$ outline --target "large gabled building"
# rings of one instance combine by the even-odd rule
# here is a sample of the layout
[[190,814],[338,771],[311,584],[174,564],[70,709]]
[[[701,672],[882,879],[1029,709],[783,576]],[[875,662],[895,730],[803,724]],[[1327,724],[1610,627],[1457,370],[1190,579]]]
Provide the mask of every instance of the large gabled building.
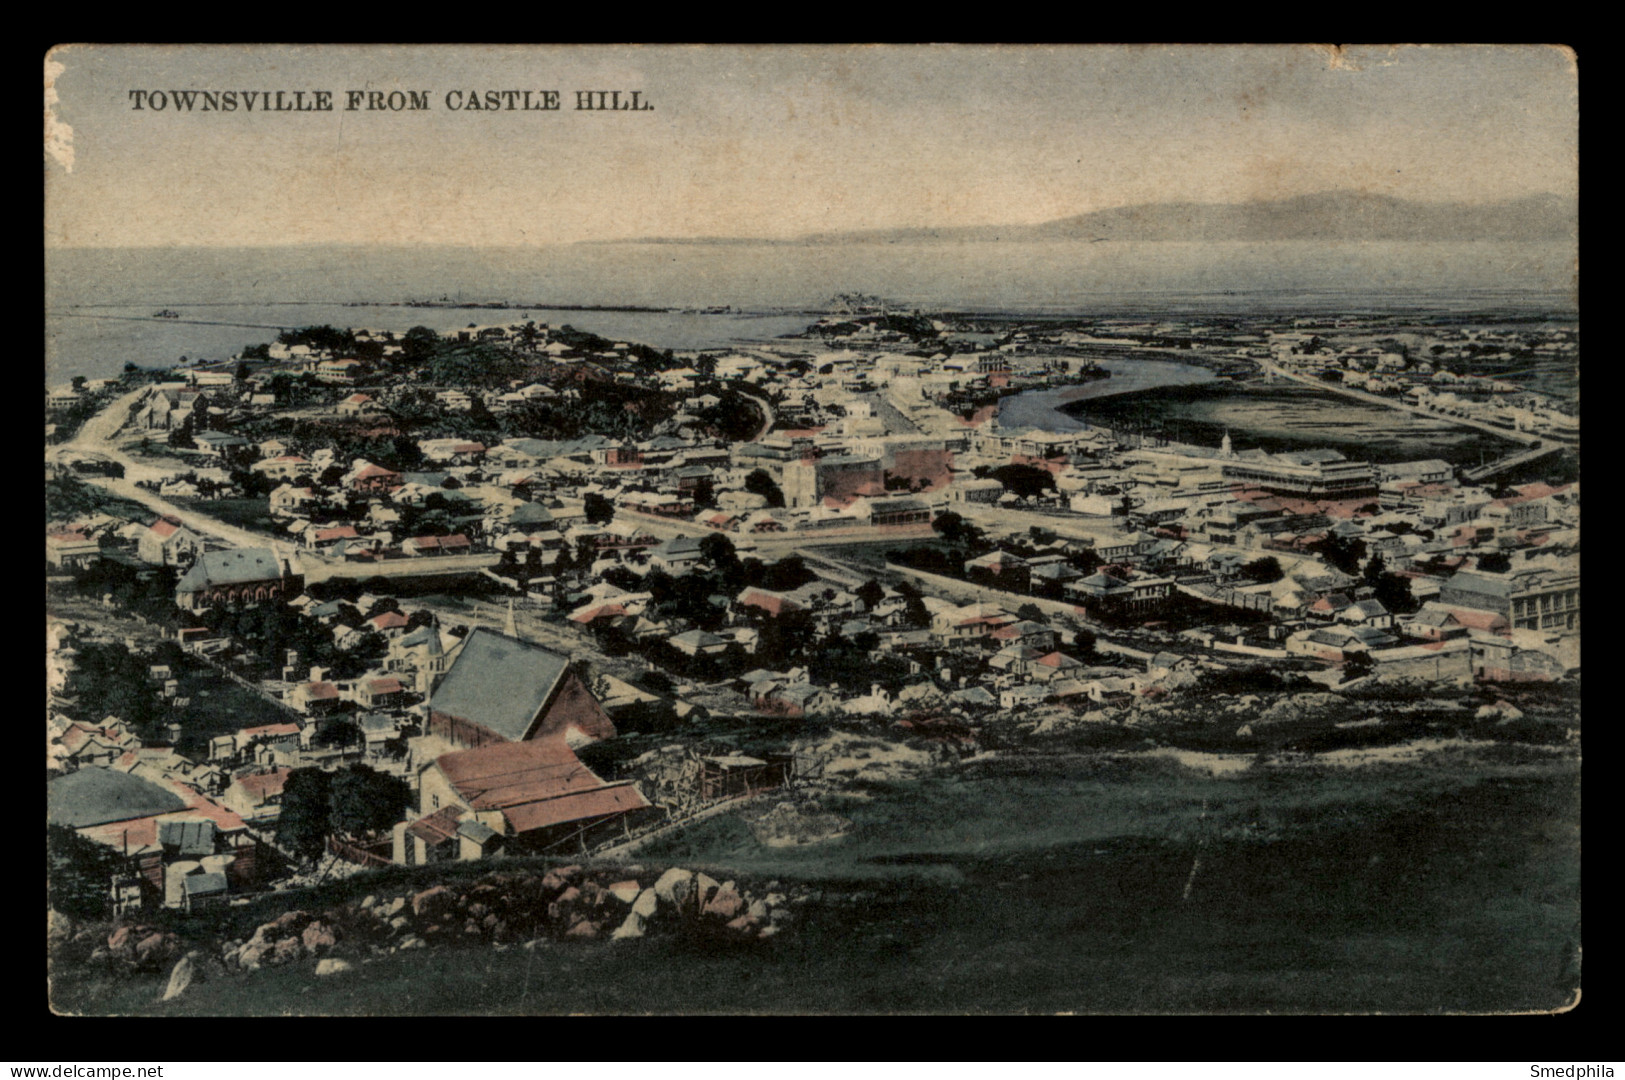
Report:
[[615,726],[580,677],[573,671],[568,657],[482,627],[470,633],[449,670],[430,696],[427,733],[460,748],[476,748],[502,742],[518,742],[558,737],[574,744],[615,737]]
[[440,756],[420,775],[418,819],[398,824],[394,831],[394,861],[407,865],[483,857],[499,850],[539,853],[554,849],[573,851],[624,832],[632,820],[655,812],[633,781],[605,782],[578,759],[563,739],[557,737],[523,742],[503,742]]
[[263,602],[292,599],[302,590],[303,577],[293,572],[290,563],[268,548],[243,548],[203,553],[176,584],[176,602],[178,606],[193,611],[219,605],[244,606]]

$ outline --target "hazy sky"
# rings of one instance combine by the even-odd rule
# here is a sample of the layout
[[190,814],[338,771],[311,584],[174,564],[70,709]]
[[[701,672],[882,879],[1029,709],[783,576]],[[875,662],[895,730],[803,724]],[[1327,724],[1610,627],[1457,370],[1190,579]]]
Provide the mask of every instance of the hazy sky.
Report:
[[[1348,188],[1419,199],[1487,201],[1545,192],[1577,196],[1578,80],[1568,53],[1545,47],[1460,47],[1330,50],[1308,47],[863,48],[669,47],[87,47],[56,50],[47,61],[47,110],[72,133],[47,125],[46,242],[68,246],[348,243],[531,244],[645,236],[791,236],[814,231],[909,226],[1033,223],[1118,205],[1169,200],[1228,202]],[[334,112],[181,112],[132,109],[129,90],[332,90]],[[559,90],[564,108],[557,112],[449,111],[447,91]],[[428,111],[343,111],[345,90],[426,91]],[[641,90],[653,111],[576,111],[576,89]]]

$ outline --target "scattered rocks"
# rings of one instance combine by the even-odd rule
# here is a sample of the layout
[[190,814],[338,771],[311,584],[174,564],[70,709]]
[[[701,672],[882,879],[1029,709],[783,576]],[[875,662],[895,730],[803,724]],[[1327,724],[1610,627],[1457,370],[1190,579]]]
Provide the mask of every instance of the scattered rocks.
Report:
[[785,801],[779,803],[765,813],[746,822],[759,842],[771,847],[797,846],[822,842],[840,837],[850,830],[852,823],[847,819],[832,813],[824,813],[819,803],[811,802],[798,806],[795,802]]
[[808,893],[784,890],[776,880],[763,896],[732,880],[719,881],[705,873],[683,868],[668,868],[649,885],[651,870],[591,870],[573,865],[538,874],[515,871],[488,875],[477,883],[449,882],[403,896],[371,895],[314,911],[290,910],[256,927],[250,936],[212,942],[187,953],[178,935],[141,923],[77,926],[59,915],[50,917],[48,932],[53,942],[81,939],[115,970],[170,971],[163,1000],[175,1000],[196,982],[273,967],[306,964],[323,978],[402,950],[474,945],[501,949],[520,944],[528,950],[551,941],[634,940],[654,935],[724,934],[751,941],[779,933],[790,920],[789,905],[805,902]]

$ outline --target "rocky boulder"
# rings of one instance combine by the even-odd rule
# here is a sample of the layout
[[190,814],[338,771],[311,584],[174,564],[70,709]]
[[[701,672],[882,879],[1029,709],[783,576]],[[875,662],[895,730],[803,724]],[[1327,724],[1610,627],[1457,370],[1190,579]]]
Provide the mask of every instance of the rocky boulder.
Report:
[[194,976],[194,965],[190,958],[183,956],[176,964],[172,970],[161,1001],[170,1001],[180,996],[192,983]]
[[143,969],[152,970],[158,969],[173,959],[180,951],[179,938],[173,933],[154,932],[146,935],[136,942],[133,951],[133,960],[136,966]]
[[624,920],[611,936],[613,940],[623,940],[641,938],[646,934],[646,919],[634,910],[628,914]]
[[315,975],[319,977],[326,977],[343,973],[351,969],[351,965],[345,960],[334,958],[325,958],[319,961],[315,969]]
[[734,888],[719,888],[702,908],[703,914],[726,921],[739,917],[746,910],[746,903]]
[[317,920],[306,927],[301,938],[304,949],[311,955],[317,955],[333,947],[337,941],[336,933],[333,928]]
[[575,912],[580,903],[582,895],[581,890],[572,886],[561,892],[558,896],[548,907],[548,917],[551,922],[562,923],[566,922],[568,917]]
[[654,883],[653,890],[661,901],[675,908],[680,907],[694,894],[694,875],[692,871],[676,868],[670,868]]
[[289,936],[278,941],[266,959],[266,962],[272,965],[281,965],[295,962],[303,958],[304,952],[301,939]]
[[420,919],[436,920],[455,912],[458,897],[444,885],[437,885],[416,894],[411,899],[413,914]]

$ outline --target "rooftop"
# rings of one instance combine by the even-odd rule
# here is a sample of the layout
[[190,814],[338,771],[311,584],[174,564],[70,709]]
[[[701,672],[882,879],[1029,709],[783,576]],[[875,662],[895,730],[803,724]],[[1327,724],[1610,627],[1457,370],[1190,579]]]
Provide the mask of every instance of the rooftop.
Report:
[[471,632],[443,681],[432,691],[430,710],[472,722],[513,741],[521,740],[567,670],[569,658],[481,627]]

